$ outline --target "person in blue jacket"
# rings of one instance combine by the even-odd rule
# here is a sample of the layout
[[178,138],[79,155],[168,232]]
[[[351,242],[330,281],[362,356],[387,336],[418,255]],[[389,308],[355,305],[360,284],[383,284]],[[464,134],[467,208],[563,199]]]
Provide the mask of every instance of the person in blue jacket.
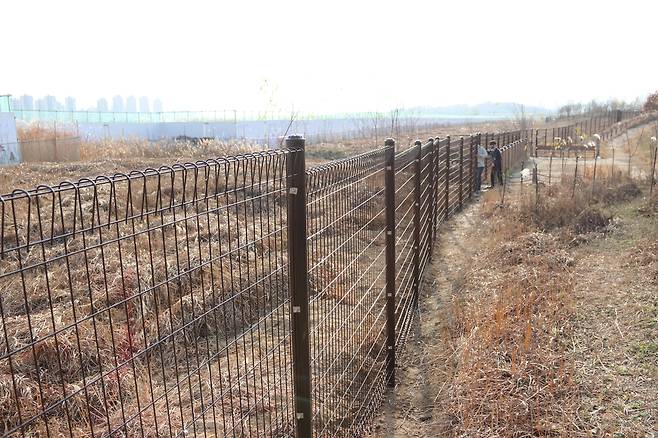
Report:
[[489,144],[490,148],[489,152],[493,165],[491,173],[491,188],[495,187],[495,179],[498,178],[499,183],[503,186],[502,165],[502,155],[496,141],[492,140]]

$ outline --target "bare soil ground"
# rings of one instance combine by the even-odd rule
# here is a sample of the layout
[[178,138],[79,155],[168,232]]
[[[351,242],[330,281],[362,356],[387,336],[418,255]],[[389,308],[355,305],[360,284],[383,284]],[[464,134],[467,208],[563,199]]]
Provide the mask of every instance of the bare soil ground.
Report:
[[658,230],[656,211],[650,213],[642,202],[636,201],[614,208],[615,231],[603,239],[597,239],[576,248],[574,252],[576,278],[575,297],[578,304],[578,311],[575,316],[575,330],[572,350],[570,356],[574,363],[582,388],[578,417],[589,427],[581,433],[603,436],[655,436],[658,426]]

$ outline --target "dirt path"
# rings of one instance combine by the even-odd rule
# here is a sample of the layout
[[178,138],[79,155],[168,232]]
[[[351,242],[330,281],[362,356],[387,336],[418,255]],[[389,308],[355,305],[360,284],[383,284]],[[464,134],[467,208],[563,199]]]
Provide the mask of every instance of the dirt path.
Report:
[[[639,199],[613,208],[615,226],[612,234],[589,237],[568,252],[576,262],[572,267],[575,280],[574,307],[576,311],[568,344],[572,346],[566,354],[572,364],[577,415],[564,420],[561,430],[568,430],[572,436],[655,436],[658,426],[658,229],[655,216],[642,211],[644,199]],[[481,213],[481,204],[476,202],[443,226],[432,263],[426,277],[431,280],[422,289],[418,315],[413,327],[414,332],[399,363],[397,386],[391,393],[374,422],[370,438],[451,436],[454,432],[449,391],[457,359],[453,352],[462,350],[449,334],[452,310],[452,296],[460,296],[466,270],[477,258],[477,245],[487,228]],[[520,173],[511,175],[507,196],[513,197],[526,187],[520,185]],[[487,201],[497,201],[500,193],[489,193]]]
[[424,437],[441,436],[447,431],[450,420],[449,414],[440,407],[448,379],[449,368],[445,365],[454,350],[446,331],[450,316],[449,308],[452,296],[458,294],[463,280],[463,267],[473,263],[477,250],[473,244],[482,228],[482,220],[478,214],[480,204],[476,202],[466,207],[464,211],[443,225],[439,235],[434,257],[426,276],[428,280],[422,287],[418,313],[412,329],[413,333],[399,362],[401,366],[397,372],[397,386],[383,406],[381,415],[375,419],[370,437]]

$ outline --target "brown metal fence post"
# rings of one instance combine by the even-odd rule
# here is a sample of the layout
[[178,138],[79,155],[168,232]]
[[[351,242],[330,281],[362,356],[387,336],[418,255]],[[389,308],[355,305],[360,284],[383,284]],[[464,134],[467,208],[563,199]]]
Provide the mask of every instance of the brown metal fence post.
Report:
[[612,155],[611,172],[610,181],[608,182],[612,183],[614,182],[615,170],[614,166],[615,162],[615,150],[613,146],[612,151]]
[[459,167],[459,209],[461,210],[463,206],[463,169],[464,147],[464,139],[463,135],[460,139],[460,144]]
[[450,153],[451,155],[450,149],[451,137],[447,135],[446,154],[446,165],[445,188],[445,205],[444,218],[448,219],[449,211],[449,193],[450,171]]
[[431,226],[429,231],[430,235],[430,246],[429,250],[431,258],[433,254],[433,248],[436,236],[435,232],[437,225],[438,184],[438,170],[439,138],[429,139],[432,143],[431,150],[431,179],[430,201],[431,205],[430,212],[430,216]]
[[535,132],[535,157],[538,157],[538,140],[539,132],[538,128]]
[[434,168],[435,176],[434,180],[433,199],[432,224],[432,247],[436,240],[436,236],[438,225],[439,220],[438,215],[439,193],[440,152],[440,138],[436,137],[434,140]]
[[312,433],[312,419],[310,365],[309,310],[307,252],[306,205],[305,142],[304,137],[295,135],[286,138],[286,148],[295,150],[288,155],[287,164],[287,182],[288,196],[287,211],[288,221],[287,225],[291,314],[291,331],[292,343],[295,421],[295,429],[298,437],[310,437]]
[[551,153],[549,160],[549,165],[548,182],[549,187],[551,184],[552,166],[553,157],[554,153],[552,150]]
[[533,181],[535,185],[536,205],[537,207],[539,203],[539,189],[538,172],[537,165],[536,162],[533,168]]
[[422,157],[422,143],[418,139],[415,143],[416,150],[415,161],[414,197],[414,227],[413,234],[414,242],[413,265],[413,293],[415,306],[418,302],[420,281],[420,261],[421,239],[420,233],[421,223],[421,207],[420,203],[421,199]]
[[392,388],[395,384],[395,269],[395,161],[395,141],[390,138],[385,141],[386,150],[385,154],[385,201],[386,231],[386,311],[387,319],[386,323],[387,333],[387,380],[387,385]]

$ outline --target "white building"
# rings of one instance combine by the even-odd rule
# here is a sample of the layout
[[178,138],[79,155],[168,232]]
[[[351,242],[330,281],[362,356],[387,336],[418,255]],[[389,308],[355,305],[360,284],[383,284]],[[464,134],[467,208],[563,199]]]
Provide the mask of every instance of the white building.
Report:
[[137,112],[137,102],[135,96],[128,96],[126,100],[126,111],[132,113]]
[[123,97],[119,95],[117,95],[113,97],[112,111],[115,112],[124,112],[124,104]]

